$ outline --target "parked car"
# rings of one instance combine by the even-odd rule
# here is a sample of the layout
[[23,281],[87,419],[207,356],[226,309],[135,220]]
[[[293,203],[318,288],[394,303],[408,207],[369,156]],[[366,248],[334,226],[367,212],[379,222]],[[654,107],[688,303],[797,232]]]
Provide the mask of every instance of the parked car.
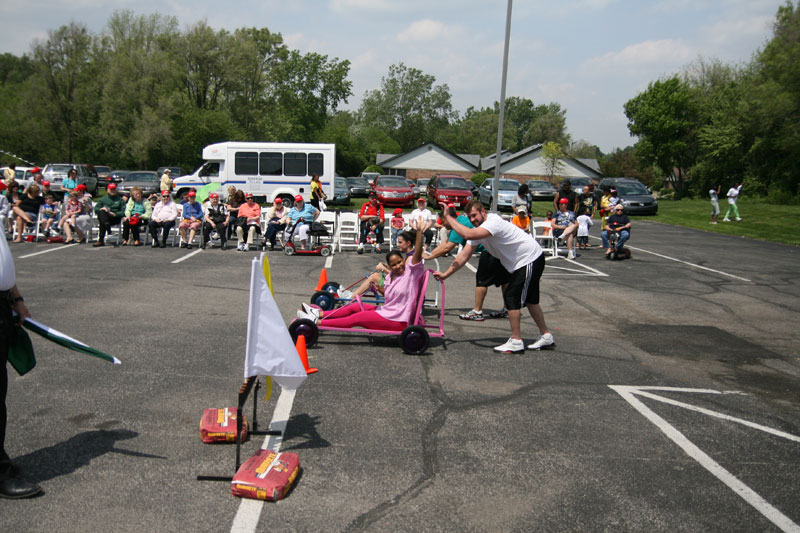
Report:
[[[519,189],[520,183],[515,180],[501,178],[498,195],[498,210],[507,209],[512,211],[512,202],[514,197]],[[490,208],[492,200],[494,182],[494,178],[488,178],[483,183],[479,189],[479,199],[485,207]]]
[[44,167],[42,174],[45,180],[51,182],[51,190],[57,193],[63,192],[61,184],[63,180],[67,175],[70,169],[75,169],[77,173],[77,182],[86,186],[88,192],[93,195],[96,194],[98,182],[96,174],[92,166],[91,171],[88,165],[74,164],[49,164]]
[[126,176],[133,171],[127,170],[113,170],[109,176],[110,180],[109,183],[114,183],[118,185],[123,182]]
[[159,177],[163,174],[166,169],[170,169],[172,178],[175,178],[183,176],[183,172],[181,168],[176,166],[162,166],[157,169],[157,174],[158,172]]
[[546,181],[542,180],[530,180],[525,183],[528,185],[531,196],[534,200],[548,200],[552,201],[555,197],[557,193],[557,189],[553,185]]
[[394,206],[407,207],[413,205],[414,195],[412,189],[407,183],[405,178],[401,176],[391,175],[379,175],[373,185],[373,190],[377,193],[378,201],[386,206]]
[[594,182],[589,178],[583,177],[565,177],[561,182],[561,184],[568,182],[570,183],[571,189],[573,191],[577,194],[581,194],[583,192],[583,188],[588,185],[590,185]]
[[635,178],[605,178],[600,181],[598,188],[602,192],[605,188],[616,189],[618,195],[624,208],[625,213],[631,215],[656,215],[658,210],[658,203],[656,199],[645,185]]
[[124,181],[117,187],[120,194],[125,193],[129,194],[132,187],[137,186],[141,188],[145,198],[151,194],[160,192],[160,174],[153,171],[130,171],[125,177]]
[[333,196],[329,198],[326,202],[327,205],[350,205],[351,196],[348,187],[346,178],[340,177],[334,177],[334,191]]
[[[17,166],[15,169],[15,180],[21,187],[26,188],[29,184],[33,182],[33,175],[31,171],[34,167],[25,167]],[[0,167],[0,177],[7,167],[3,166],[5,167]]]
[[111,168],[107,166],[98,165],[94,165],[94,170],[96,171],[98,179],[98,186],[106,188],[108,184],[113,182],[110,178]]
[[346,179],[349,192],[351,197],[355,198],[360,197],[367,197],[371,189],[371,185],[365,178],[359,177],[347,177]]
[[431,178],[421,178],[416,181],[417,188],[415,192],[416,197],[425,196],[427,195],[427,186]]
[[443,174],[433,176],[427,185],[426,192],[428,202],[432,209],[439,209],[442,204],[452,203],[457,207],[462,207],[473,198],[472,193],[467,180],[460,176]]

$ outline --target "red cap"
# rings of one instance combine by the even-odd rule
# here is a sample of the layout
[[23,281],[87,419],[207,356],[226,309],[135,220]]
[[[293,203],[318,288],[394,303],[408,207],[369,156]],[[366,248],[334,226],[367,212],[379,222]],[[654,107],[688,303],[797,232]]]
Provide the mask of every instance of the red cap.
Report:
[[559,200],[559,204],[568,204],[569,202],[570,201],[566,198],[562,198]]
[[161,193],[162,197],[164,195],[169,195],[170,193],[170,191],[168,190],[162,190]]
[[246,193],[245,196],[245,198],[253,198],[253,194],[251,193]]
[[50,182],[46,180],[43,180],[42,183],[43,186],[50,186]]
[[426,198],[424,197],[419,197],[417,200],[418,204],[420,202],[426,202]]
[[301,195],[297,195],[294,197],[294,201],[296,202],[300,202],[303,201],[303,197]]
[[454,208],[456,207],[454,203],[448,203],[447,206],[449,208]]
[[108,191],[109,190],[115,190],[117,187],[117,185],[113,183],[112,183],[107,186]]
[[217,193],[211,193],[209,196],[209,198],[216,198],[218,199],[219,197]]
[[276,204],[282,204],[282,199],[279,197],[274,200],[275,205]]
[[400,208],[396,208],[393,213],[394,215],[399,216],[397,215],[402,215],[402,209]]
[[33,173],[40,173],[41,171],[42,170],[38,167],[35,167],[31,169],[32,174]]
[[0,181],[0,192],[4,191],[7,187],[5,183],[1,180]]
[[190,191],[187,193],[187,197],[196,197],[196,192],[194,191]]
[[78,184],[75,188],[75,190],[84,191],[88,190],[85,184]]

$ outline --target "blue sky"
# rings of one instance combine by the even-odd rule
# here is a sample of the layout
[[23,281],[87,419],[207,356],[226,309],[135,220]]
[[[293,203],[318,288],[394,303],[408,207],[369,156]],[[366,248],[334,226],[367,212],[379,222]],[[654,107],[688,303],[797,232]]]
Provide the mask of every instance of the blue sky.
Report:
[[[4,31],[0,52],[27,53],[34,39],[46,39],[48,31],[73,21],[82,22],[93,32],[101,32],[114,9],[130,9],[139,14],[156,12],[176,16],[184,28],[204,19],[214,28],[263,27],[282,34],[287,45],[303,52],[316,52],[352,61],[350,76],[354,94],[344,108],[357,109],[365,91],[378,88],[390,64],[401,62],[435,76],[437,84],[448,83],[455,108],[461,113],[470,106],[485,107],[499,99],[506,10],[507,1],[399,0],[231,0],[224,2],[173,0],[69,0],[31,0],[13,3],[7,0],[0,7]],[[531,98],[536,104],[556,101],[567,109],[567,128],[574,139],[584,139],[607,151],[635,143],[627,131],[622,105],[647,87],[650,81],[675,72],[700,57],[717,58],[730,63],[745,63],[770,37],[776,11],[785,0],[570,0],[552,1],[516,0],[513,6],[507,95]]]

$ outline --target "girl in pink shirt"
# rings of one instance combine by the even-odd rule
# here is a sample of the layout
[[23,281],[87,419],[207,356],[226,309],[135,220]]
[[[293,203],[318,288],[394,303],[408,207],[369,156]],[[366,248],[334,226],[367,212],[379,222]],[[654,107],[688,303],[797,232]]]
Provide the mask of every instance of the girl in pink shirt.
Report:
[[345,306],[325,313],[318,309],[302,304],[303,309],[297,313],[298,318],[319,319],[320,325],[343,328],[359,327],[393,331],[402,331],[412,319],[425,269],[422,260],[424,232],[418,231],[413,255],[407,262],[405,255],[398,250],[393,250],[387,254],[386,261],[391,271],[386,278],[385,289],[385,304],[380,307],[360,302],[356,300]]

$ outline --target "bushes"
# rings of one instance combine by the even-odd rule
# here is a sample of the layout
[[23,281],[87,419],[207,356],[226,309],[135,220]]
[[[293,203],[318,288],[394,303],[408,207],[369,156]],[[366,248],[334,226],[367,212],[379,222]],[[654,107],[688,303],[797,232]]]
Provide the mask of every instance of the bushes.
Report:
[[383,170],[380,166],[373,164],[365,168],[362,172],[376,172],[380,174],[384,174]]
[[779,205],[800,205],[800,196],[780,189],[772,189],[766,197],[766,201],[768,204]]
[[481,186],[484,181],[492,177],[491,175],[487,173],[480,172],[478,173],[477,173],[472,176],[471,180],[475,185],[480,186]]

